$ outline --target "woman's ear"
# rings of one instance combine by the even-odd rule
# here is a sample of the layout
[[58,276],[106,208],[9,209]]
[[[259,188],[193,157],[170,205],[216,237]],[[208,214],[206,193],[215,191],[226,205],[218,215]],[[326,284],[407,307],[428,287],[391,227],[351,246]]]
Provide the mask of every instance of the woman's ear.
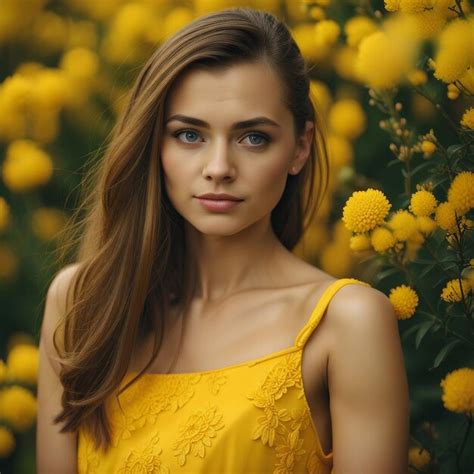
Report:
[[310,155],[311,150],[311,146],[314,138],[314,122],[308,120],[305,125],[305,130],[303,133],[298,139],[296,146],[296,154],[294,158],[289,165],[289,174],[298,174],[305,164]]

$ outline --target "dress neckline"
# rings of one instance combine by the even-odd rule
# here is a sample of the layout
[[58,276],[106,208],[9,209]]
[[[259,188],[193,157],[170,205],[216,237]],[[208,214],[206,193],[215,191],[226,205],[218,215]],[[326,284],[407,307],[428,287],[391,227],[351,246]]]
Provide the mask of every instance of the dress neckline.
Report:
[[[188,372],[168,373],[144,372],[142,376],[165,377],[176,377],[183,376],[190,377],[199,375],[203,375],[221,372],[245,366],[252,366],[258,363],[300,350],[303,348],[301,347],[295,345],[255,358],[234,364],[218,368],[201,371]],[[129,371],[126,375],[135,375],[139,374],[139,371]]]

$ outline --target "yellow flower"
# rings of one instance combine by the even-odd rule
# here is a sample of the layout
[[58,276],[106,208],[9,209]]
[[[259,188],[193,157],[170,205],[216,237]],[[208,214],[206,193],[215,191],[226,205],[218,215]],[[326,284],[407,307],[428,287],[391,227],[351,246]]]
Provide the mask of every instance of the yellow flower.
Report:
[[292,28],[292,35],[300,50],[304,58],[309,62],[315,62],[324,57],[325,53],[324,48],[316,48],[314,33],[314,26],[305,23],[301,23]]
[[460,78],[474,61],[474,55],[472,39],[472,31],[474,27],[474,20],[469,21],[459,18],[448,23],[439,36],[437,53],[435,58],[436,68],[434,75],[437,79],[441,80],[446,83],[450,83]]
[[426,72],[420,69],[414,69],[409,73],[407,74],[407,78],[411,85],[418,86],[426,84],[428,80],[428,76],[427,76]]
[[419,299],[417,294],[414,289],[409,286],[402,284],[390,290],[389,299],[394,309],[395,314],[399,320],[403,320],[411,318],[414,314],[419,303]]
[[393,214],[391,218],[387,223],[388,225],[393,231],[395,238],[400,241],[405,241],[409,239],[417,230],[417,224],[416,219],[409,211],[405,210],[398,210]]
[[61,59],[60,64],[60,68],[66,72],[69,76],[79,80],[90,80],[96,75],[99,67],[99,60],[96,53],[84,47],[76,47],[66,52]]
[[400,0],[384,0],[384,5],[386,10],[390,12],[394,12],[399,10],[400,6]]
[[361,251],[368,250],[371,248],[371,244],[370,239],[366,234],[359,234],[352,236],[350,239],[350,249],[356,251]]
[[432,192],[425,190],[420,190],[412,194],[409,207],[410,211],[417,216],[430,216],[435,210],[437,204],[437,200]]
[[12,348],[7,358],[8,378],[12,380],[35,384],[37,381],[39,357],[38,348],[29,344],[18,344]]
[[470,66],[465,72],[459,79],[459,81],[462,85],[463,88],[467,90],[470,94],[474,94],[474,67]]
[[315,42],[318,47],[329,47],[335,44],[339,37],[340,32],[340,28],[338,24],[333,20],[324,20],[317,22],[314,26],[314,30]]
[[460,122],[463,126],[472,130],[474,130],[474,107],[471,107],[465,111]]
[[66,222],[66,215],[62,210],[51,208],[39,208],[34,211],[32,217],[32,226],[34,234],[40,239],[44,241],[49,241],[55,238],[64,226]]
[[22,387],[13,385],[3,389],[0,393],[0,412],[3,413],[3,418],[11,425],[14,430],[20,431],[24,431],[30,428],[34,423],[36,419],[37,409],[37,403],[35,398],[30,391]]
[[458,215],[462,215],[464,214],[474,207],[474,172],[464,171],[456,175],[452,182],[448,191],[448,202],[452,204]]
[[10,218],[10,210],[8,205],[6,201],[3,197],[0,196],[0,231],[4,230],[8,227]]
[[355,191],[347,201],[343,209],[343,215],[342,219],[347,229],[357,233],[362,233],[372,230],[383,222],[391,207],[390,203],[382,191],[370,188],[364,191]]
[[184,7],[178,7],[172,9],[167,15],[164,24],[164,35],[166,39],[171,36],[180,29],[192,21],[194,17],[192,10],[188,8]]
[[428,9],[432,8],[434,3],[433,0],[399,0],[399,7],[402,12],[407,14],[420,13]]
[[435,220],[438,225],[443,229],[449,232],[453,232],[456,228],[456,220],[455,209],[452,203],[448,201],[449,202],[444,202],[438,205],[435,212]]
[[371,233],[371,243],[375,251],[380,252],[384,252],[390,248],[391,248],[396,244],[396,240],[392,232],[388,229],[384,227],[376,227]]
[[13,451],[15,447],[15,439],[13,435],[9,429],[4,426],[0,426],[0,458],[5,458],[9,456]]
[[443,390],[442,399],[445,408],[453,412],[469,414],[472,416],[474,415],[474,369],[465,367],[449,372],[440,384]]
[[423,140],[421,144],[421,149],[425,155],[431,155],[437,148],[436,144],[428,140]]
[[366,16],[361,15],[357,15],[349,19],[345,24],[344,29],[347,39],[347,44],[353,48],[357,48],[361,40],[365,37],[374,32],[378,29],[376,24],[370,19]]
[[334,132],[341,135],[346,138],[352,140],[360,136],[366,128],[367,120],[364,111],[359,102],[353,99],[341,99],[332,106],[329,113],[329,125]]
[[460,90],[459,89],[456,85],[452,83],[447,85],[447,96],[450,100],[454,100],[458,98],[460,94]]
[[462,299],[462,292],[466,298],[466,295],[471,291],[471,287],[468,280],[465,278],[461,278],[461,285],[458,279],[453,279],[447,282],[441,293],[441,299],[447,302],[460,302]]
[[25,192],[45,183],[51,178],[53,171],[53,165],[50,157],[31,140],[17,140],[9,144],[6,153],[6,157],[2,169],[3,180],[9,189],[16,192]]
[[[452,4],[452,0],[436,0],[433,4],[432,8],[408,15],[405,15],[413,27],[418,37],[425,40],[429,39],[433,39],[439,34],[446,23],[449,11],[448,7]],[[406,3],[410,1],[412,0],[406,0]]]
[[430,453],[426,449],[415,447],[410,447],[408,455],[409,465],[415,468],[419,471],[426,467],[429,463],[431,459]]
[[413,69],[412,52],[408,45],[401,46],[396,40],[383,31],[378,31],[366,36],[360,43],[355,68],[357,74],[360,79],[371,87],[378,89],[389,89],[394,87],[399,84],[404,76]]
[[416,218],[417,223],[417,227],[419,231],[426,235],[430,234],[435,230],[437,226],[435,221],[430,217],[426,216],[421,216]]

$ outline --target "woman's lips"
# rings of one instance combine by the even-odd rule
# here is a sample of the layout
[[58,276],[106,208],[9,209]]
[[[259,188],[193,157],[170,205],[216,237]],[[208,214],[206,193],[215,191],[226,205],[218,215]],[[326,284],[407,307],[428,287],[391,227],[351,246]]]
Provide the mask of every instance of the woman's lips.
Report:
[[212,211],[222,212],[226,212],[234,208],[243,201],[237,201],[221,199],[218,200],[201,198],[197,198],[202,206],[206,209]]

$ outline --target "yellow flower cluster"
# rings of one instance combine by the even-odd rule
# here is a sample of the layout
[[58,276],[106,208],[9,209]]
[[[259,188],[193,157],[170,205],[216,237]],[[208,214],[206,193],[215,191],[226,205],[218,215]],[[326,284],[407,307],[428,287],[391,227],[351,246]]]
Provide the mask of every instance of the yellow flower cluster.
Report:
[[334,132],[339,135],[350,140],[353,140],[357,138],[362,134],[366,127],[367,121],[364,111],[359,102],[353,99],[341,99],[332,106],[329,112],[329,125]]
[[441,299],[447,302],[460,302],[464,296],[465,296],[471,291],[471,287],[468,279],[464,278],[461,278],[461,284],[459,279],[453,279],[447,282],[441,293]]
[[35,210],[32,216],[32,229],[35,235],[41,240],[46,242],[55,239],[66,223],[67,217],[65,213],[59,209],[42,207]]
[[474,65],[474,45],[472,39],[472,31],[474,31],[474,14],[466,19],[459,18],[451,21],[443,30],[438,39],[438,49],[434,60],[435,66],[434,76],[438,79],[446,83],[451,83],[463,76],[471,65]]
[[390,290],[389,299],[394,309],[395,314],[399,320],[409,319],[413,316],[415,312],[419,302],[419,298],[417,294],[414,289],[409,286],[403,284]]
[[378,29],[376,23],[372,20],[365,16],[361,15],[356,16],[352,17],[345,23],[344,27],[344,31],[346,35],[347,39],[347,44],[352,48],[357,48],[362,40],[367,36],[377,31]]
[[414,214],[419,217],[424,217],[429,216],[434,213],[437,205],[437,200],[432,192],[422,189],[412,194],[409,207],[410,211]]
[[25,382],[31,384],[36,384],[37,380],[39,359],[38,348],[30,344],[16,344],[11,350],[8,355],[7,362],[7,379],[17,382]]
[[443,229],[449,232],[454,232],[456,228],[456,218],[455,209],[452,203],[448,201],[439,204],[436,209],[435,216],[435,220],[437,224]]
[[364,191],[355,191],[347,201],[343,209],[343,215],[342,220],[348,229],[353,232],[360,233],[367,232],[373,229],[382,223],[387,215],[391,207],[390,203],[382,191],[371,188]]
[[448,201],[454,208],[458,215],[463,215],[474,207],[474,173],[469,171],[464,171],[455,176],[448,190]]
[[51,178],[53,171],[53,164],[49,155],[41,149],[31,140],[17,140],[9,144],[6,153],[6,157],[2,167],[2,177],[7,187],[14,192],[25,192],[35,188],[45,183]]
[[410,447],[408,454],[408,458],[409,466],[411,466],[417,470],[412,472],[418,472],[423,469],[427,467],[431,460],[430,453],[426,449],[415,447]]
[[4,420],[16,431],[22,432],[28,430],[35,423],[37,411],[37,402],[34,396],[30,391],[23,387],[15,385],[13,385],[3,388],[0,392],[0,417]]
[[457,369],[447,374],[445,378],[440,383],[443,392],[442,395],[442,400],[445,408],[453,412],[468,414],[472,417],[474,414],[474,368],[463,368]]
[[465,111],[461,119],[461,125],[472,130],[474,130],[474,107],[471,107]]

